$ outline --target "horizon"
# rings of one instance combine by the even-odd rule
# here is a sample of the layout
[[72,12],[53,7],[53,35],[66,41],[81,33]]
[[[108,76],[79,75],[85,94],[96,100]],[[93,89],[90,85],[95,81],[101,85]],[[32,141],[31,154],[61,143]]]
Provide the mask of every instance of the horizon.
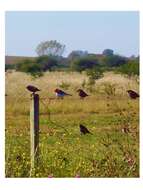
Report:
[[16,56],[37,57],[35,50],[38,44],[43,41],[57,40],[59,42],[66,45],[65,51],[62,56],[66,57],[73,51],[77,50],[88,51],[88,53],[98,54],[102,54],[104,49],[112,49],[114,53],[122,56],[129,57],[133,55],[135,56],[139,56],[139,11],[6,11],[5,40],[5,56]]

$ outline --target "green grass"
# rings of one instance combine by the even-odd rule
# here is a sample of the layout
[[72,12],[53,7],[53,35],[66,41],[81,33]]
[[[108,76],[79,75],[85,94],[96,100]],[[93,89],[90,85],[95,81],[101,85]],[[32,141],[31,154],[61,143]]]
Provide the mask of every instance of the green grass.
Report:
[[[130,100],[127,95],[119,96],[119,95],[107,98],[105,94],[95,94],[82,101],[77,96],[67,97],[63,100],[52,100],[50,103],[46,100],[40,100],[40,147],[39,162],[35,169],[35,173],[31,173],[30,166],[30,143],[29,106],[30,98],[14,95],[13,89],[9,89],[13,96],[6,96],[6,162],[5,169],[6,177],[58,177],[74,177],[78,176],[83,177],[139,177],[139,100]],[[81,123],[86,126],[91,131],[93,135],[81,135],[79,129],[79,124]],[[122,130],[125,126],[129,128],[129,133],[123,133]],[[21,92],[15,92],[19,94]]]

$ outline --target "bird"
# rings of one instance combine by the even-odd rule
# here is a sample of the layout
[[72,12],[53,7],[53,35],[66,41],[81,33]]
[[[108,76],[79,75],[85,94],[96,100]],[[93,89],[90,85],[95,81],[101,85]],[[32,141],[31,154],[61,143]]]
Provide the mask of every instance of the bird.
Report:
[[127,90],[128,93],[131,99],[135,99],[139,97],[139,94],[132,90]]
[[124,133],[129,133],[130,131],[128,127],[125,127],[120,130]]
[[31,85],[29,85],[26,87],[28,91],[29,90],[31,92],[33,93],[31,94],[36,94],[34,93],[41,90],[36,87]]
[[88,94],[81,89],[78,89],[77,91],[79,96],[80,96],[81,99],[83,99],[87,96],[90,96]]
[[85,134],[83,135],[88,134],[93,134],[83,125],[81,124],[79,125],[81,134]]
[[59,98],[63,99],[65,95],[66,96],[72,96],[72,95],[65,92],[59,89],[55,89],[56,96]]

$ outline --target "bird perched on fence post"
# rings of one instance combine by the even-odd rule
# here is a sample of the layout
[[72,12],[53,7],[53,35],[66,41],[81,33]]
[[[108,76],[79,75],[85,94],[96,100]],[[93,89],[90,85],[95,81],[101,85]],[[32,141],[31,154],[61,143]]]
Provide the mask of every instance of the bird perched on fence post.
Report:
[[135,99],[139,97],[139,94],[132,90],[127,90],[128,93],[131,99]]
[[65,92],[59,89],[55,89],[56,96],[59,98],[63,99],[65,95],[66,96],[72,96],[72,95]]
[[31,91],[33,95],[37,92],[41,90],[36,87],[31,85],[29,85],[26,87],[28,91],[29,89],[30,93]]
[[85,97],[90,96],[88,94],[81,89],[78,89],[77,91],[79,96],[80,96],[81,99],[84,99]]
[[92,134],[86,127],[81,124],[79,125],[81,134],[85,134],[83,135],[88,134]]

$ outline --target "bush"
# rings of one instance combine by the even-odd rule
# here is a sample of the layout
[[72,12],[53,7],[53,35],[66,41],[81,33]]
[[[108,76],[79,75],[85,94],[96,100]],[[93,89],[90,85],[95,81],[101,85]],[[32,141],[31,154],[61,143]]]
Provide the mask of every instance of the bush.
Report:
[[104,75],[103,76],[103,71],[101,67],[97,66],[99,67],[95,67],[92,69],[88,69],[86,72],[86,73],[89,78],[88,77],[87,87],[88,91],[93,92],[95,91],[95,84],[96,80],[97,80],[103,77]]
[[42,70],[40,65],[34,61],[35,62],[30,62],[32,61],[27,59],[21,62],[16,65],[16,70],[18,71],[25,72],[32,75],[32,76],[37,77],[44,75],[43,74]]
[[76,59],[72,61],[71,66],[72,70],[74,70],[80,72],[85,70],[94,68],[97,64],[98,66],[98,60],[97,59],[93,59],[88,57],[84,58],[82,58]]
[[56,58],[52,57],[45,56],[41,56],[39,57],[33,61],[32,61],[28,59],[26,59],[20,62],[16,65],[16,70],[18,71],[25,72],[32,75],[32,76],[37,77],[41,76],[44,74],[42,73],[48,70],[51,71],[53,67],[57,66],[57,62]]
[[86,73],[89,77],[90,79],[97,80],[103,77],[104,75],[103,76],[103,71],[101,67],[95,67],[92,69],[88,69],[86,72]]
[[15,64],[6,64],[5,67],[5,71],[10,70],[16,69],[14,68],[16,67]]
[[121,67],[117,70],[120,72],[129,75],[127,76],[139,75],[139,62],[136,58],[136,60],[132,60],[128,61],[128,63],[124,65],[120,66]]
[[57,65],[57,61],[58,63],[57,59],[51,56],[41,56],[36,59],[36,64],[37,62],[40,66],[43,72],[47,71],[47,70],[51,71],[53,67],[56,67]]
[[113,67],[118,67],[127,63],[127,58],[117,55],[113,55],[111,56],[107,56],[103,58],[103,62],[106,66]]

